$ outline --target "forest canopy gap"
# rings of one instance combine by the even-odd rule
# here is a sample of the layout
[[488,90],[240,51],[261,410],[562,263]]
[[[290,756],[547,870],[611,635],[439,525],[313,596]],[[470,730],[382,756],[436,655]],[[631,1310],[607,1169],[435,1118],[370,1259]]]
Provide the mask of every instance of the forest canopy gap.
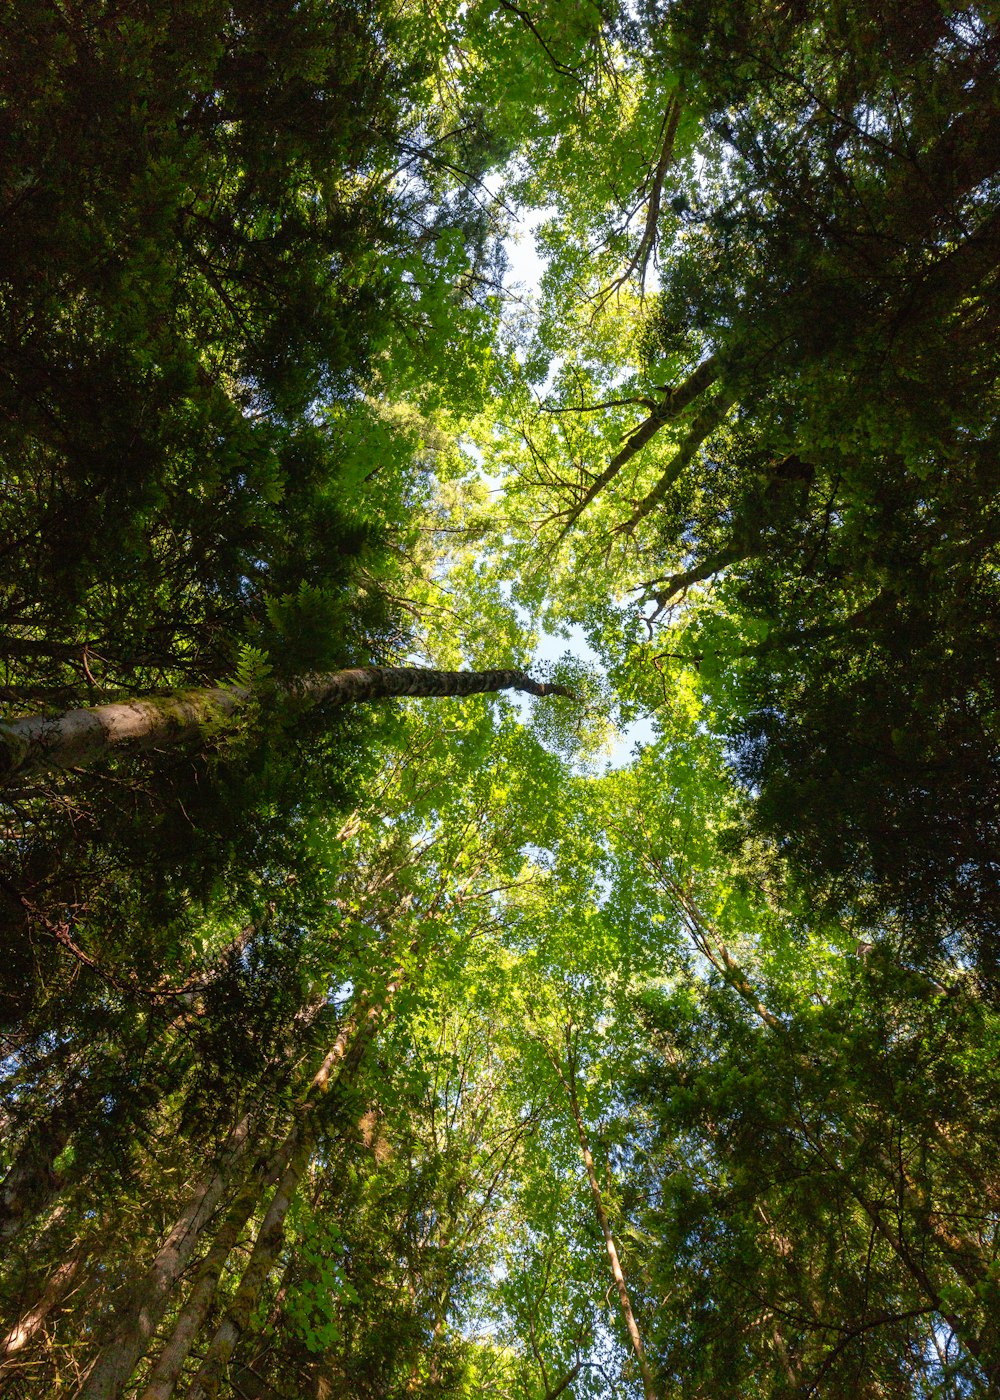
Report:
[[[1000,745],[1000,37],[995,6],[938,0],[600,0],[14,0],[0,20],[0,1156],[0,1391],[16,1400],[348,1400],[459,1397],[511,1400],[962,1399],[1000,1391]],[[526,209],[540,277],[530,299],[513,286],[508,243]],[[610,736],[643,723],[629,761],[601,764]]]

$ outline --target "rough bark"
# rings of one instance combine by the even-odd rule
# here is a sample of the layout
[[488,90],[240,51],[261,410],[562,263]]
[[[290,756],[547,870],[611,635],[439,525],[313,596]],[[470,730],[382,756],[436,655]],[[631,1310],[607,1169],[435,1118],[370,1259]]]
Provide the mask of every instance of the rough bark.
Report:
[[[115,751],[167,747],[199,742],[208,735],[225,729],[239,711],[265,694],[246,687],[230,685],[68,711],[56,716],[35,715],[0,723],[0,786],[33,775],[88,765]],[[403,696],[458,697],[515,689],[539,696],[572,694],[563,686],[538,682],[519,670],[457,672],[418,668],[356,667],[322,675],[307,675],[270,688],[273,697],[294,699],[309,706],[350,704]]]

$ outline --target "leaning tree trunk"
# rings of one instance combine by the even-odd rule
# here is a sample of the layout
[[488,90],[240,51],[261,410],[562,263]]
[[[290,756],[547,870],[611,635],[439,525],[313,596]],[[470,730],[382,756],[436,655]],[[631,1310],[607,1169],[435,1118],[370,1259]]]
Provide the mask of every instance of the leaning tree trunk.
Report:
[[[55,716],[32,715],[0,724],[0,786],[27,776],[87,765],[114,751],[172,746],[199,741],[226,728],[250,702],[264,698],[266,692],[234,684],[63,712]],[[564,686],[536,681],[518,669],[461,672],[414,668],[356,667],[322,675],[309,675],[267,687],[267,695],[292,699],[309,706],[349,704],[403,696],[456,697],[514,689],[537,695],[572,695]]]
[[187,1396],[187,1400],[215,1400],[223,1384],[232,1354],[246,1329],[261,1291],[283,1247],[285,1220],[312,1155],[321,1128],[330,1111],[329,1096],[334,1088],[340,1088],[357,1070],[384,1014],[388,1011],[401,984],[401,974],[397,974],[380,999],[352,1017],[314,1079],[305,1102],[307,1111],[298,1131],[292,1154],[269,1204],[242,1277],[231,1302],[212,1339],[207,1352]]
[[33,1342],[52,1313],[58,1310],[66,1296],[83,1273],[86,1260],[84,1246],[79,1246],[77,1251],[57,1266],[47,1278],[40,1296],[10,1326],[0,1343],[0,1373],[9,1368],[17,1366],[19,1353]]
[[[210,1249],[199,1269],[195,1281],[166,1342],[150,1373],[140,1400],[170,1400],[187,1359],[214,1301],[222,1273],[250,1217],[260,1200],[269,1181],[278,1182],[274,1198],[279,1198],[290,1164],[302,1148],[303,1126],[301,1119],[293,1124],[284,1141],[273,1154],[265,1172],[254,1172],[234,1199]],[[349,1061],[355,1058],[359,1019],[356,1015],[348,1018],[318,1070],[302,1103],[302,1113],[308,1118],[314,1110],[316,1094],[325,1095],[331,1086],[331,1077],[340,1075]],[[259,1238],[254,1247],[254,1254],[259,1253]],[[273,1199],[267,1215],[275,1211]]]
[[[258,1145],[265,1117],[247,1113],[231,1131],[219,1160],[199,1183],[179,1219],[130,1299],[119,1306],[116,1330],[93,1363],[78,1392],[78,1400],[118,1400],[138,1364],[146,1354],[174,1296],[174,1292],[204,1234],[215,1226],[215,1214],[221,1206],[225,1213],[212,1248],[227,1234],[247,1201],[251,1211],[268,1186],[283,1173],[297,1140],[293,1133],[281,1148],[260,1150]],[[199,1269],[196,1285],[181,1317],[181,1335],[194,1319],[197,1331],[199,1310],[204,1299],[206,1311],[214,1296],[213,1272],[218,1250]],[[340,1036],[318,1072],[310,1091],[322,1089],[337,1055]],[[325,999],[314,1004],[303,1019],[307,1025],[330,1007]],[[180,1367],[187,1355],[181,1336],[175,1347],[183,1350]],[[226,1208],[226,1195],[235,1188],[236,1196]]]
[[0,1244],[8,1248],[25,1228],[55,1202],[61,1191],[64,1180],[55,1168],[55,1162],[73,1135],[76,1124],[85,1111],[78,1101],[60,1107],[47,1117],[31,1125],[15,1159],[0,1183]]
[[124,1306],[115,1335],[98,1356],[76,1393],[77,1400],[118,1400],[139,1361],[145,1354],[206,1226],[216,1211],[232,1178],[244,1169],[251,1150],[254,1119],[247,1113],[230,1132],[221,1161],[207,1171],[197,1184],[180,1216],[135,1291],[134,1307]]

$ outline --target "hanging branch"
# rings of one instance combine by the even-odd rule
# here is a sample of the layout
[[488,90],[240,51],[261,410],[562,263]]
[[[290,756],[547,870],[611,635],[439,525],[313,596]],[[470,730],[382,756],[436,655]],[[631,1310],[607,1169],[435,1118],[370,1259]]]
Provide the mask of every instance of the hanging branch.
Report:
[[556,58],[527,11],[520,8],[510,0],[499,0],[501,8],[514,15],[523,23],[539,44],[555,71],[565,76],[576,79],[582,65],[570,66],[563,63]]

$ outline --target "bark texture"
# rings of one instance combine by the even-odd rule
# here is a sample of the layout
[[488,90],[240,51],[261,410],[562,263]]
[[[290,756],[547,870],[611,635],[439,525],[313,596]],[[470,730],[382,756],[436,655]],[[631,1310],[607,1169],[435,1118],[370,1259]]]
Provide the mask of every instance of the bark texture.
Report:
[[132,1306],[124,1309],[118,1329],[108,1345],[104,1347],[77,1392],[77,1400],[117,1400],[148,1347],[169,1305],[173,1291],[185,1271],[203,1231],[222,1200],[229,1180],[250,1148],[252,1120],[247,1114],[231,1132],[222,1164],[202,1178],[136,1291]]
[[[262,1289],[279,1256],[284,1242],[285,1220],[307,1168],[323,1122],[330,1109],[330,1097],[335,1087],[347,1081],[356,1071],[401,982],[397,976],[379,1001],[360,1008],[347,1022],[315,1076],[302,1105],[302,1116],[282,1148],[284,1169],[270,1201],[236,1292],[214,1335],[197,1374],[187,1394],[187,1400],[215,1400],[223,1387],[232,1355],[245,1332]],[[150,1391],[142,1400],[168,1400],[171,1390]]]
[[17,1353],[30,1344],[42,1329],[48,1317],[57,1310],[62,1301],[83,1273],[84,1254],[78,1253],[61,1263],[50,1275],[38,1300],[20,1316],[0,1342],[0,1372],[17,1357]]
[[[266,698],[264,693],[246,687],[230,685],[68,711],[54,716],[34,715],[0,723],[0,786],[21,778],[88,765],[114,751],[167,747],[196,742],[226,727],[251,700]],[[444,671],[422,668],[356,667],[322,675],[307,675],[269,688],[271,697],[295,699],[310,706],[351,704],[403,696],[456,697],[514,689],[539,696],[572,694],[563,686],[537,682],[520,670]]]

